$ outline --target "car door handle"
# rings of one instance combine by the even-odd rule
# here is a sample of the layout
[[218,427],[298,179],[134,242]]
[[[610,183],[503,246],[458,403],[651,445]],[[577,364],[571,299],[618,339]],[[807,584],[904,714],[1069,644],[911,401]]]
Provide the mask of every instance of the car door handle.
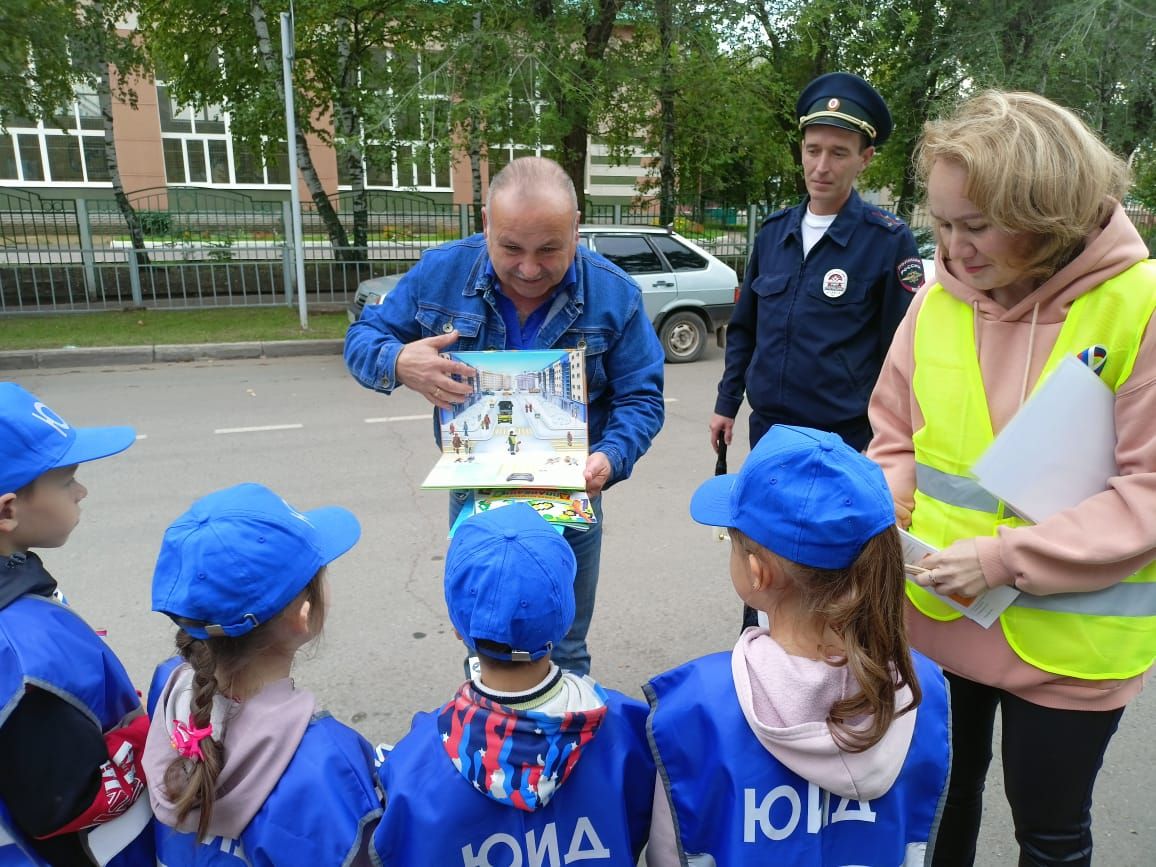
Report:
[[658,287],[671,288],[677,285],[671,281],[660,280],[656,280],[651,283],[652,287]]

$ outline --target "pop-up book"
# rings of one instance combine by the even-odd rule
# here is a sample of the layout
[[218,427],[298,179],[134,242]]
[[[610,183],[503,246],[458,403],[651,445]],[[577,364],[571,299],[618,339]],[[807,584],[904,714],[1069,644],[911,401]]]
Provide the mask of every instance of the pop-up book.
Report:
[[545,350],[473,351],[447,352],[446,356],[470,366],[472,374],[465,379],[474,389],[461,403],[438,411],[442,455],[421,485],[423,489],[533,488],[581,491],[585,489],[584,469],[588,453],[587,402],[584,359],[582,350],[549,349]]

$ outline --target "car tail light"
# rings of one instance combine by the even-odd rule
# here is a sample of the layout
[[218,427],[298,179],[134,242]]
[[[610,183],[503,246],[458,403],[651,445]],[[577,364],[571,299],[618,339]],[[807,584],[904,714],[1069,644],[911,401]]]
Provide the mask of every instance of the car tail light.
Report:
[[736,285],[734,292],[734,302],[737,304],[739,300],[741,289],[741,285]]

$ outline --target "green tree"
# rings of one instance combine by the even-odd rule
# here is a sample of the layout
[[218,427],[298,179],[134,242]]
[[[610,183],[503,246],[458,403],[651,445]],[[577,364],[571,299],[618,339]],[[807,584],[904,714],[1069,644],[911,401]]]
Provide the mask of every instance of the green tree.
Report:
[[15,118],[47,118],[61,106],[70,103],[80,74],[62,47],[76,30],[76,5],[74,0],[6,0],[0,7],[0,128]]
[[136,98],[131,82],[148,72],[147,60],[133,36],[119,32],[117,25],[136,8],[130,0],[11,0],[0,7],[0,127],[14,118],[42,120],[50,124],[76,99],[76,87],[84,85],[97,94],[103,123],[105,160],[110,176],[114,198],[123,217],[139,261],[148,262],[140,222],[122,184],[116,148],[113,103],[118,100],[135,106]]
[[607,108],[626,71],[613,63],[615,28],[630,0],[533,0],[527,4],[526,33],[541,72],[537,84],[550,109],[542,113],[542,139],[555,145],[554,156],[571,178],[580,195],[584,187],[589,137],[598,131],[598,107]]
[[[366,80],[381,81],[386,45],[408,45],[425,37],[420,25],[430,19],[431,4],[401,0],[315,0],[298,4],[294,30],[294,94],[297,165],[338,259],[356,260],[362,256],[366,242],[367,211],[361,153],[366,115],[378,96],[363,85]],[[233,135],[271,160],[285,139],[280,14],[288,9],[287,0],[154,0],[141,9],[140,20],[147,44],[176,100],[196,106],[221,105],[229,114]],[[309,133],[335,146],[353,185],[354,237],[353,244],[321,180],[307,145]]]

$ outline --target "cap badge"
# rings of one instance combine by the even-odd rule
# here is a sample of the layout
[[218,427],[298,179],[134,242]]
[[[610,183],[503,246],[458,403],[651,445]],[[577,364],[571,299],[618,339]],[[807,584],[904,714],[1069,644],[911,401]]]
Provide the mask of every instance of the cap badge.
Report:
[[38,401],[34,403],[33,412],[33,416],[46,424],[63,437],[67,438],[71,426],[51,409],[42,402]]
[[840,106],[840,102],[838,98],[832,98],[828,100],[827,109],[833,111],[837,110]]
[[822,286],[822,290],[825,296],[832,298],[837,298],[841,296],[846,292],[847,286],[847,273],[842,269],[831,269],[824,276]]

